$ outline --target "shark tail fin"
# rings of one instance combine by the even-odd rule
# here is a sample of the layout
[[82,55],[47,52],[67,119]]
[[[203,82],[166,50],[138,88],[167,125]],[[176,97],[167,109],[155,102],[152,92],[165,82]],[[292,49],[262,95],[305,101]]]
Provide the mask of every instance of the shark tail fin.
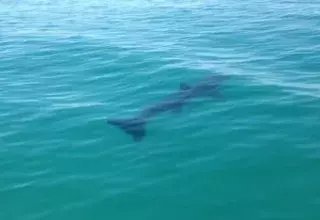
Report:
[[133,118],[135,119],[108,119],[107,122],[112,125],[116,126],[120,128],[125,132],[130,135],[131,135],[134,141],[141,141],[144,137],[146,132],[145,131],[145,126],[146,122],[144,120]]

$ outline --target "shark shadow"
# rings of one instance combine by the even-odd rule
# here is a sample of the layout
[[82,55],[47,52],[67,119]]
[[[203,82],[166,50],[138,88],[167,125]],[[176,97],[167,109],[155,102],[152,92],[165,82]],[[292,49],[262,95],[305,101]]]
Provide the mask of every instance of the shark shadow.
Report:
[[116,126],[123,130],[127,134],[132,136],[133,140],[137,142],[142,140],[146,134],[146,130],[145,128],[148,121],[152,118],[161,113],[167,112],[169,111],[178,113],[182,111],[182,107],[190,101],[196,98],[201,97],[218,98],[222,98],[219,88],[221,82],[227,78],[227,76],[221,75],[217,76],[213,76],[205,77],[194,85],[192,86],[185,83],[180,83],[180,89],[171,95],[165,100],[159,103],[146,108],[140,111],[138,115],[132,118],[128,118],[120,119],[121,118],[108,119],[107,122],[111,125]]

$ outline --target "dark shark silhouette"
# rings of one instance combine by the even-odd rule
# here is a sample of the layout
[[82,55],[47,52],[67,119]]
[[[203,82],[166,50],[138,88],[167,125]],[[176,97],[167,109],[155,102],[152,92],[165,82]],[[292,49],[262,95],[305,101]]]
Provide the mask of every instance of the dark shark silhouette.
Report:
[[210,76],[203,79],[193,86],[183,83],[180,84],[180,90],[176,92],[166,100],[155,105],[149,107],[141,111],[137,116],[133,118],[123,119],[108,119],[107,122],[112,125],[117,126],[123,130],[123,131],[132,136],[134,141],[141,141],[144,137],[146,133],[145,128],[146,123],[153,117],[161,113],[169,111],[177,112],[181,112],[183,106],[189,101],[194,98],[200,97],[221,98],[221,95],[219,91],[219,86],[222,80],[223,80],[227,77],[221,75],[217,76]]

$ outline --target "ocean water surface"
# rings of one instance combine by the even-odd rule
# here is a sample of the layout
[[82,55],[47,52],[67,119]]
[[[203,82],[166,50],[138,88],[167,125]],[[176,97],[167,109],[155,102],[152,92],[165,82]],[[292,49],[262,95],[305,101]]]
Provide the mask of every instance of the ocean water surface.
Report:
[[[98,0],[57,0],[0,0],[0,220],[54,220],[137,219],[232,220],[236,219],[257,220],[320,220],[320,188],[320,0],[278,0],[221,1],[205,0],[131,0],[106,1]],[[193,84],[198,80],[212,74],[228,75],[228,80],[221,85],[222,100],[206,99],[185,105],[179,114],[168,112],[160,115],[147,124],[145,138],[140,142],[135,142],[123,131],[106,123],[109,118],[132,117],[148,106],[158,103],[179,89],[181,83]]]

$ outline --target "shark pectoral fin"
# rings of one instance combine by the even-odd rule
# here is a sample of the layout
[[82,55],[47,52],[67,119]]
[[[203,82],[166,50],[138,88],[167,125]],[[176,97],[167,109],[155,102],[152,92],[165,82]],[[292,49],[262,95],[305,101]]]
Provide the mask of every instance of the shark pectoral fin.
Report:
[[180,89],[183,90],[189,90],[191,87],[185,83],[181,83],[180,85]]
[[106,121],[110,124],[118,127],[128,134],[132,136],[133,140],[137,142],[141,141],[144,137],[146,132],[145,130],[145,126],[146,122],[140,119],[109,119]]

